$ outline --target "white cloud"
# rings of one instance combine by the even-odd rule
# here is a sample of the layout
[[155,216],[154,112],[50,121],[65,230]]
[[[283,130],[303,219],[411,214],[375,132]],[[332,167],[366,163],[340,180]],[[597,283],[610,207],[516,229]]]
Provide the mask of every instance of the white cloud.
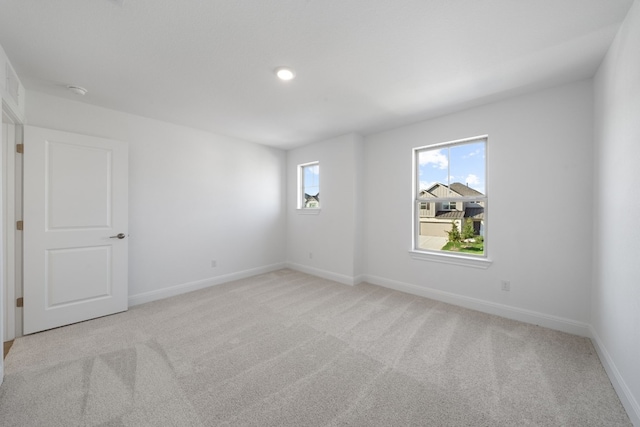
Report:
[[430,150],[426,151],[419,152],[419,164],[424,166],[431,164],[435,167],[441,169],[447,169],[448,165],[448,160],[447,156],[442,152],[445,150]]
[[[470,158],[477,155],[485,153],[483,152],[485,151],[481,148],[479,148],[474,151],[469,153],[468,154],[463,156],[464,159]],[[483,157],[484,159],[484,156]]]
[[466,184],[470,186],[479,184],[480,182],[479,178],[475,175],[473,174],[469,174],[466,179],[465,182]]

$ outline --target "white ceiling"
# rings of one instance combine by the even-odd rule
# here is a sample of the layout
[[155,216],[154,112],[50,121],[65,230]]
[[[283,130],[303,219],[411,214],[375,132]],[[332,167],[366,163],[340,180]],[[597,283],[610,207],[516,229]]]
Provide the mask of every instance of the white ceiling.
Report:
[[[1,0],[0,5],[0,41],[26,88],[130,113],[163,120],[286,149],[350,132],[369,134],[515,94],[593,76],[633,0],[57,0]],[[283,64],[295,68],[298,77],[289,83],[277,80],[272,71]],[[85,87],[89,92],[83,99],[63,89],[68,83]]]

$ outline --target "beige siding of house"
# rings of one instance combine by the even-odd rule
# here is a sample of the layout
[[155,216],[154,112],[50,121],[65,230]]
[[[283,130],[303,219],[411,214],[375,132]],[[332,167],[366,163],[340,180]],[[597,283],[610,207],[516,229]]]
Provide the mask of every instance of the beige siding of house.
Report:
[[436,197],[450,197],[455,194],[454,193],[449,191],[449,189],[442,186],[438,186],[432,193]]
[[420,222],[420,235],[428,236],[447,237],[447,231],[449,231],[451,227],[450,223],[436,222]]
[[428,209],[419,209],[419,214],[421,218],[433,218],[437,212],[436,207],[436,203],[434,202],[426,202],[426,204],[428,207]]
[[[420,235],[427,236],[448,237],[447,232],[451,230],[451,226],[452,220],[421,220],[420,225]],[[454,221],[461,232],[461,221],[455,219]]]

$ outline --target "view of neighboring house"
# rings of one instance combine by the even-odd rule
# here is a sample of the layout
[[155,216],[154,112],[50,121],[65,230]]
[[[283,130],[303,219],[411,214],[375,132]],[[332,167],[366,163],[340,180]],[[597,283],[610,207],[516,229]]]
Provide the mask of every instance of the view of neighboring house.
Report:
[[[484,202],[478,201],[422,201],[419,210],[420,222],[420,228],[419,232],[421,236],[447,237],[447,232],[451,230],[452,223],[456,224],[461,232],[465,220],[472,220],[475,234],[484,236]],[[441,183],[436,183],[427,189],[421,191],[419,196],[426,199],[433,198],[484,197],[482,193],[464,184],[457,182],[448,186]]]
[[305,199],[305,203],[304,207],[307,208],[318,208],[320,207],[319,200],[319,192],[315,195],[311,195],[304,193]]

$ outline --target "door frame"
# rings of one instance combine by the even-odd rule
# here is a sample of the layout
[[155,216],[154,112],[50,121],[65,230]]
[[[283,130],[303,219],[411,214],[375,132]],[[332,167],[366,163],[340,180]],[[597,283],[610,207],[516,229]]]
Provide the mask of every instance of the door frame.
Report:
[[1,183],[2,201],[1,223],[3,236],[2,265],[2,274],[0,278],[2,285],[2,319],[2,342],[9,341],[22,336],[21,323],[22,310],[16,307],[15,301],[22,295],[22,286],[20,265],[22,260],[21,241],[22,235],[16,231],[16,222],[21,216],[22,179],[21,156],[17,155],[16,144],[21,143],[22,133],[22,122],[5,103],[2,104],[2,123],[8,125],[8,137],[6,142],[2,137],[2,170]]
[[[9,260],[14,259],[17,253],[15,239],[10,239],[9,236],[16,237],[15,221],[15,196],[16,186],[15,179],[16,175],[15,168],[7,168],[8,164],[15,165],[15,146],[16,130],[24,123],[8,103],[7,105],[0,92],[0,103],[2,107],[2,122],[7,122],[7,126],[13,130],[13,141],[4,141],[4,130],[0,135],[0,184],[0,235],[2,235],[2,246],[0,246],[0,342],[4,344],[5,338],[5,329],[8,337],[15,338],[16,327],[15,304],[15,295],[16,285],[11,285],[6,277],[15,277],[16,269],[16,263]],[[0,361],[0,385],[4,379],[4,353]],[[13,173],[8,173],[8,169],[12,169]],[[13,161],[9,162],[10,157]]]

